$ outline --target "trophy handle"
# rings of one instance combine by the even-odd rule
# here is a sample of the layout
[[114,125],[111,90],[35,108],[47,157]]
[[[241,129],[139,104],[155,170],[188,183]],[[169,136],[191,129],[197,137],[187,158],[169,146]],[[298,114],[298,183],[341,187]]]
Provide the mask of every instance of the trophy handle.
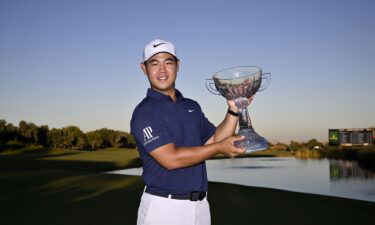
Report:
[[207,90],[213,94],[217,95],[221,95],[220,92],[218,92],[214,84],[213,79],[206,79],[205,85],[206,85]]
[[262,91],[268,87],[271,81],[271,74],[269,73],[263,73],[262,76],[262,82],[260,87],[258,91],[260,91],[258,92]]

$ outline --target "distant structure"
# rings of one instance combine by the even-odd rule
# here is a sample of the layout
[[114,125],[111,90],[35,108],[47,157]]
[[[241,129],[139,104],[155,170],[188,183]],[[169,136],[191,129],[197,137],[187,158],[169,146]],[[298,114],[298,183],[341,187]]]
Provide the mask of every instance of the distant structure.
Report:
[[329,129],[329,145],[334,146],[360,146],[375,145],[375,129],[373,128],[362,128],[358,129]]

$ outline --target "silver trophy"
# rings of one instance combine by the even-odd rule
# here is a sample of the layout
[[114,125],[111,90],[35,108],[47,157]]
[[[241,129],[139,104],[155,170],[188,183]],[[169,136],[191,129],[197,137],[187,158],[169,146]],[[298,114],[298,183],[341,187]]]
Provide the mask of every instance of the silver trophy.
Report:
[[256,133],[251,123],[247,108],[249,104],[248,98],[265,89],[269,85],[271,78],[270,73],[262,73],[262,68],[255,66],[241,66],[226,69],[216,72],[211,79],[206,79],[206,87],[211,93],[224,96],[228,100],[234,100],[239,112],[239,128],[238,135],[245,136],[243,140],[234,142],[235,147],[245,147],[247,152],[251,152],[263,150],[268,148],[268,141],[264,138]]

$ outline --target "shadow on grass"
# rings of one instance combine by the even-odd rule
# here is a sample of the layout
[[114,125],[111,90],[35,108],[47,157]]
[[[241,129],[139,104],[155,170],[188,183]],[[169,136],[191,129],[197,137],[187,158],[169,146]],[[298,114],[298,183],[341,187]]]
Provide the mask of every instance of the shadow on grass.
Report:
[[2,224],[56,224],[60,225],[73,224],[90,224],[94,225],[115,224],[135,224],[138,204],[142,191],[143,183],[140,177],[115,175],[102,173],[96,174],[89,174],[80,172],[59,170],[41,171],[36,175],[31,177],[25,176],[18,176],[18,180],[14,180],[10,177],[1,180],[2,184],[0,198],[0,209],[2,216]]
[[131,167],[139,164],[139,160],[135,158],[127,161],[119,167],[119,163],[76,160],[64,160],[58,157],[74,155],[74,153],[65,153],[52,155],[44,154],[20,155],[0,155],[0,211],[2,216],[1,220],[2,224],[78,224],[135,224],[138,206],[144,185],[140,177],[119,175],[104,173],[102,171]]
[[355,224],[368,225],[373,224],[375,217],[375,203],[328,196],[301,193],[265,188],[253,187],[215,182],[209,182],[209,190],[208,199],[210,203],[212,218],[212,224],[250,224],[297,225],[308,225],[325,224],[329,225],[336,224],[346,224],[351,225]]
[[28,154],[6,155],[0,155],[0,169],[2,173],[9,171],[9,172],[24,171],[36,170],[49,169],[58,169],[78,171],[87,172],[100,172],[141,166],[141,160],[138,158],[131,159],[127,161],[125,165],[120,166],[114,162],[100,162],[81,160],[70,160],[58,159],[58,157],[74,155],[78,153],[72,152],[74,153],[48,154]]
[[[29,157],[9,157],[0,156],[0,167],[7,169],[0,172],[0,208],[2,224],[38,224],[61,225],[72,224],[87,225],[113,225],[136,224],[137,210],[144,185],[140,177],[136,176],[128,176],[104,173],[97,173],[109,168],[119,169],[117,163],[91,161],[55,159],[50,157],[47,161],[45,155],[35,156]],[[213,225],[236,224],[270,224],[281,225],[346,224],[350,225],[357,224],[373,224],[374,219],[375,203],[362,201],[317,195],[291,192],[272,189],[251,187],[214,182],[209,182],[209,189],[208,198],[210,205]],[[122,166],[126,167],[137,164],[139,160],[134,159]]]
[[31,189],[31,191],[38,191],[44,195],[49,196],[59,194],[70,193],[75,196],[70,199],[65,199],[69,202],[77,202],[86,200],[97,197],[107,192],[129,188],[136,183],[140,181],[138,177],[121,176],[121,177],[116,176],[112,176],[112,174],[88,174],[86,175],[82,175],[66,177],[60,178],[43,185],[36,188]]

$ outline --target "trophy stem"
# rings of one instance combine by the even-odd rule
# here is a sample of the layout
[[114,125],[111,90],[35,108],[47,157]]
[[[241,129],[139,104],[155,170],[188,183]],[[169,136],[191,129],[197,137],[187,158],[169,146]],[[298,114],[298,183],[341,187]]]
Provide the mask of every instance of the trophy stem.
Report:
[[239,100],[236,105],[238,107],[240,115],[239,120],[239,128],[238,135],[243,136],[246,138],[240,141],[235,141],[234,145],[238,147],[245,147],[247,153],[267,149],[269,146],[267,140],[258,134],[257,134],[253,128],[250,117],[248,112],[247,105],[243,100]]
[[243,109],[238,110],[240,111],[239,124],[240,129],[251,128],[252,128],[252,124],[251,121],[247,108]]

